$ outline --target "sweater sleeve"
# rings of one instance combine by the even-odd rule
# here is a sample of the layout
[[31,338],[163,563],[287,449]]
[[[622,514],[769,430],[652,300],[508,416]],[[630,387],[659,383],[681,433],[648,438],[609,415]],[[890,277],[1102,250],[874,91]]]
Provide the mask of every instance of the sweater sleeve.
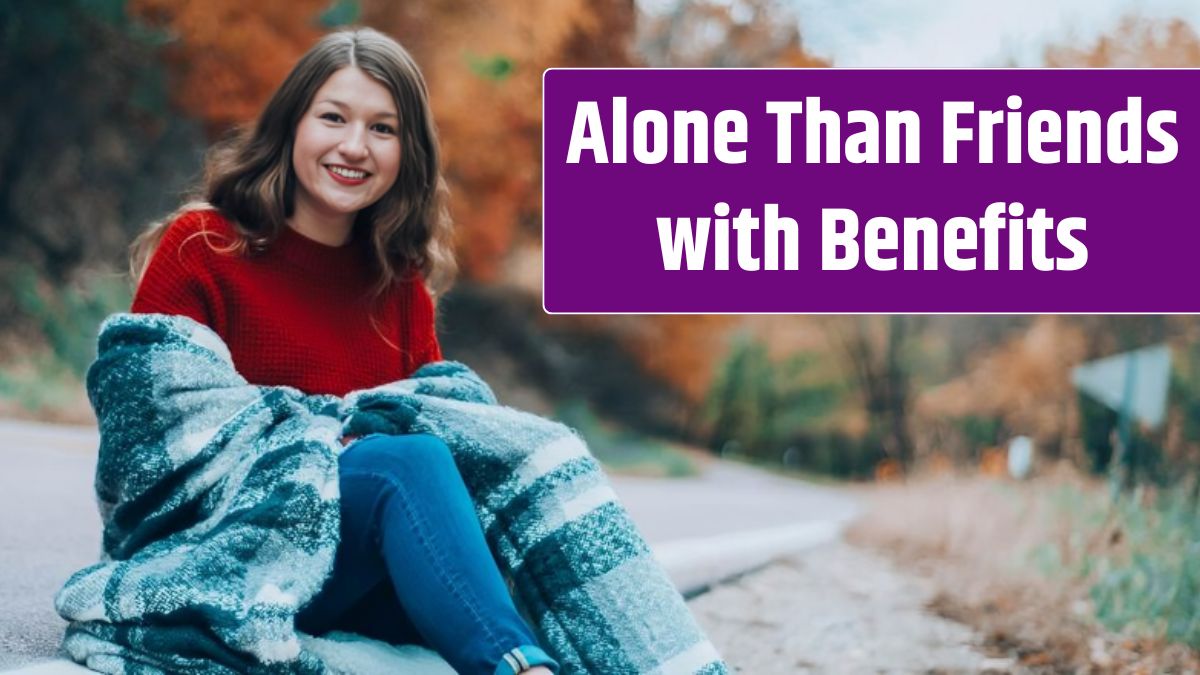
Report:
[[130,311],[134,313],[156,313],[186,316],[220,332],[219,296],[216,283],[205,260],[208,254],[208,247],[205,241],[204,219],[201,213],[190,212],[173,221],[168,227],[152,256],[138,285]]

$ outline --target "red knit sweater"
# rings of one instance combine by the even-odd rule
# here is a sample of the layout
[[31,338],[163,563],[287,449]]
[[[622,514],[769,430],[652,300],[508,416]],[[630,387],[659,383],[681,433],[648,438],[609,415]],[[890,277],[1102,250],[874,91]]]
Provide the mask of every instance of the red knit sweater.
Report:
[[398,282],[375,306],[376,324],[371,323],[369,293],[372,283],[367,242],[360,237],[339,248],[316,242],[287,227],[267,252],[251,257],[214,251],[234,241],[231,223],[216,210],[188,212],[169,225],[137,289],[131,312],[185,315],[212,328],[228,345],[237,371],[255,385],[290,385],[310,394],[343,395],[352,390],[374,386],[406,377],[422,364],[442,359],[434,328],[434,306],[418,274]]

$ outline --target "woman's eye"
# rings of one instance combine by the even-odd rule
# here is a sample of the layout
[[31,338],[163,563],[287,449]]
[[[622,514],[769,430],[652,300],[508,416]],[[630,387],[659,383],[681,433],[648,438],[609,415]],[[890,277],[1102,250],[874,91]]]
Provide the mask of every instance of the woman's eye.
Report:
[[318,118],[335,122],[339,122],[343,121],[342,115],[332,112],[327,112],[320,115]]
[[380,123],[375,125],[373,127],[377,132],[386,134],[390,135],[394,135],[395,131],[393,127],[389,125]]

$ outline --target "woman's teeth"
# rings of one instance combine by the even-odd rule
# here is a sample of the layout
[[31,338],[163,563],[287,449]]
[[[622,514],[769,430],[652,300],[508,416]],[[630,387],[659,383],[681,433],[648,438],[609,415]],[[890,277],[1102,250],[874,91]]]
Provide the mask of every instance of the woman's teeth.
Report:
[[364,179],[368,174],[364,171],[355,170],[334,166],[328,166],[329,170],[334,173],[345,178],[355,180]]

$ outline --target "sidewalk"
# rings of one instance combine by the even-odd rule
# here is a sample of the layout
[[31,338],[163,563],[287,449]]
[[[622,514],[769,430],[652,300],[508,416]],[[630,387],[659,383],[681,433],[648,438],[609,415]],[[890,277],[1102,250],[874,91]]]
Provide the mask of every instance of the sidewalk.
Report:
[[[92,494],[92,476],[97,439],[95,430],[0,420],[0,459],[6,466],[0,480],[0,578],[0,671],[55,659],[63,623],[53,610],[52,597],[70,573],[96,560],[99,548],[99,522]],[[834,539],[855,510],[852,500],[835,490],[813,486],[739,465],[715,462],[699,477],[678,480],[613,477],[614,488],[684,595],[695,596],[721,581],[761,567],[769,561]],[[64,665],[21,669],[23,673],[88,672],[81,669],[62,669]]]

